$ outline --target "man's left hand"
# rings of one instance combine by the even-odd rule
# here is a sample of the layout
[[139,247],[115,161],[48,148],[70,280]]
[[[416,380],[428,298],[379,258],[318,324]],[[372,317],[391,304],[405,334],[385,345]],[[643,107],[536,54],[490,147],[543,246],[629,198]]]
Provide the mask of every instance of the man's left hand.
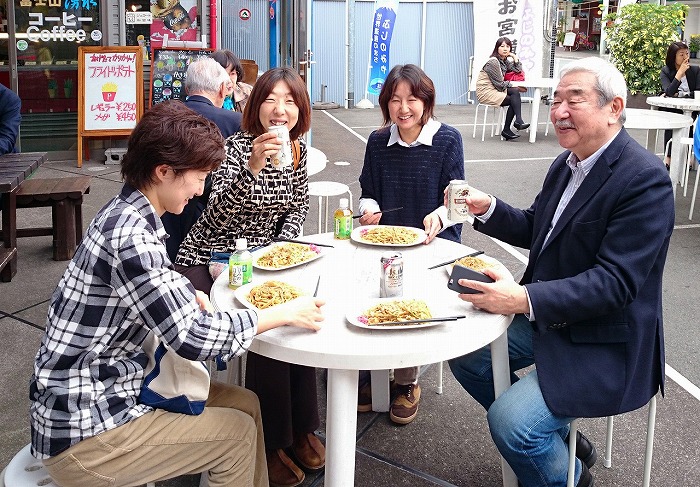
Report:
[[507,314],[529,313],[529,305],[526,292],[524,287],[515,282],[504,266],[500,264],[496,266],[484,269],[484,273],[496,281],[492,283],[486,283],[465,279],[460,279],[459,284],[482,292],[474,294],[459,294],[460,299],[471,303],[477,308],[491,313],[509,315]]

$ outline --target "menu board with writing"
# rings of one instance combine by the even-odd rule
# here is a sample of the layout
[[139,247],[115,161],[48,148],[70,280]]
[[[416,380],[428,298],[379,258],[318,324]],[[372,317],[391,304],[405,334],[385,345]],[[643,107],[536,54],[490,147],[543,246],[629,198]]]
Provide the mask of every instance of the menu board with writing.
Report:
[[143,109],[143,74],[142,49],[138,46],[129,46],[95,47],[81,46],[78,50],[78,167],[82,166],[83,148],[83,137],[104,137],[129,135],[141,117]]
[[185,83],[187,68],[191,62],[203,57],[207,57],[214,51],[210,49],[189,49],[185,48],[179,49],[170,48],[166,49],[154,49],[151,67],[150,107],[163,101],[174,99],[184,101],[186,97],[185,88]]
[[125,47],[79,47],[79,54],[79,110],[82,116],[81,132],[121,131],[127,134],[134,128],[140,117],[142,109],[143,86],[142,81],[142,50],[138,47]]

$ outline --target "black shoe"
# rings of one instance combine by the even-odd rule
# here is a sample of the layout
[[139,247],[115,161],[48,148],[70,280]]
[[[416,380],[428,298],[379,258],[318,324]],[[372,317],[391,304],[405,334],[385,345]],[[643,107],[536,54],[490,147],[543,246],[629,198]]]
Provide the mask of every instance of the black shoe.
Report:
[[501,132],[501,136],[506,140],[511,140],[515,139],[519,137],[519,135],[514,133],[507,129],[505,129]]
[[[598,454],[594,445],[579,431],[577,431],[576,448],[575,456],[583,462],[588,468],[592,468],[596,462]],[[566,441],[568,445],[568,435]]]
[[514,122],[513,125],[517,130],[524,130],[528,128],[529,128],[530,124],[526,123],[522,123]]
[[576,487],[594,487],[594,479],[588,468],[583,461],[581,465],[582,468],[578,483],[577,482]]

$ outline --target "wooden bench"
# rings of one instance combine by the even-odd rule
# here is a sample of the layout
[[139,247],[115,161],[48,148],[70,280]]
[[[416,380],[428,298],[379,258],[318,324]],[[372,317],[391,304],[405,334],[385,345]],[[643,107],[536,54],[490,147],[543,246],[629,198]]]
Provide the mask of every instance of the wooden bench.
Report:
[[82,209],[83,195],[89,193],[91,176],[77,176],[75,177],[39,179],[26,180],[20,184],[16,197],[16,208],[52,207],[52,227],[27,228],[17,229],[17,237],[25,237],[53,235],[53,259],[58,261],[71,259],[77,247],[83,236],[82,219]]

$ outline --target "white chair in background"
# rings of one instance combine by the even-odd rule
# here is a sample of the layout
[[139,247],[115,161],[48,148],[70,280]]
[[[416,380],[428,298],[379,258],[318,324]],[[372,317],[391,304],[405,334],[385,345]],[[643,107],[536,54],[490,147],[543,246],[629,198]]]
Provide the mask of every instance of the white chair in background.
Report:
[[[642,487],[649,487],[651,470],[656,414],[656,396],[653,396],[648,404],[647,426]],[[569,435],[569,463],[567,487],[574,487],[575,466],[576,434],[579,419],[575,419],[571,424]],[[606,447],[604,462],[605,468],[611,468],[612,464],[612,444],[613,422],[614,416],[607,416]]]
[[321,227],[324,221],[322,217],[323,211],[323,200],[325,197],[325,223],[323,232],[328,232],[329,208],[329,197],[334,196],[339,196],[347,193],[349,197],[349,207],[353,209],[353,199],[352,194],[348,186],[342,183],[329,181],[316,181],[308,183],[308,190],[309,196],[318,196],[318,233],[322,233]]
[[[481,141],[484,142],[485,136],[485,132],[488,116],[489,108],[492,108],[494,112],[491,124],[491,137],[493,137],[496,130],[500,133],[503,122],[504,114],[504,107],[477,102],[474,119],[473,136],[475,139],[478,122],[479,111],[483,106],[482,133]],[[469,61],[469,90],[476,92],[476,83],[478,76],[477,76],[480,69],[475,72],[475,66],[483,66],[484,63],[478,64],[474,64],[474,57],[472,56]]]
[[[686,197],[688,188],[690,173],[695,158],[694,153],[694,141],[693,137],[682,137],[680,141],[684,148],[687,147],[687,150],[684,170],[682,174],[681,184],[683,187],[683,196]],[[700,176],[700,167],[696,167],[696,174],[689,212],[689,220],[692,220],[697,193],[699,174]],[[664,155],[668,153],[668,147],[671,141],[666,144]],[[698,130],[697,121],[694,126],[694,130]]]

